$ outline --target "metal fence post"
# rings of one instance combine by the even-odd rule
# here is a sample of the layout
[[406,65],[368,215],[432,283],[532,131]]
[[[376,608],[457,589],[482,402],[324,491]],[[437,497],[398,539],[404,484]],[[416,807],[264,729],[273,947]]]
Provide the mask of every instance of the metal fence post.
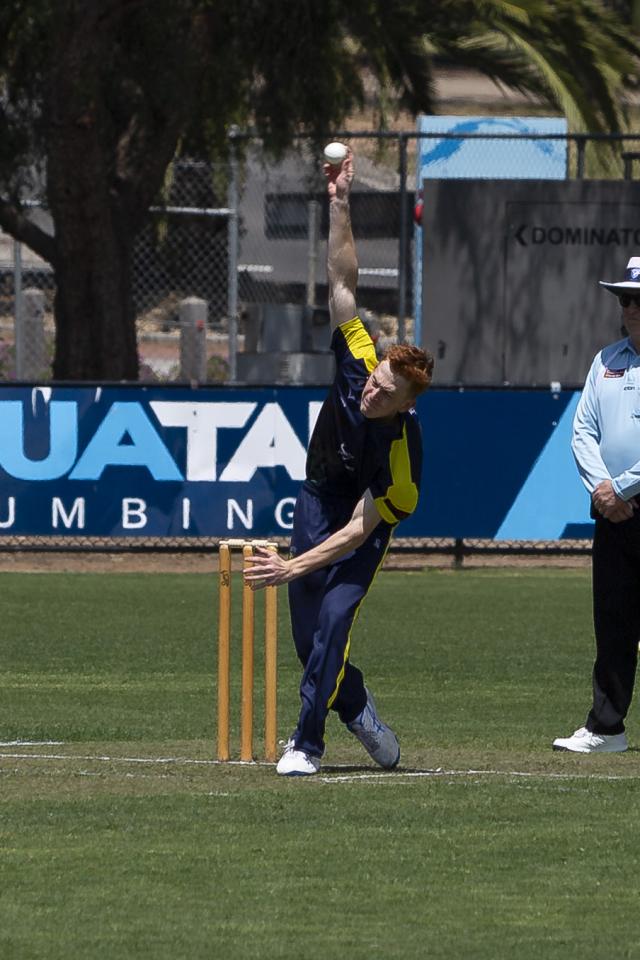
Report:
[[406,272],[408,252],[408,223],[406,197],[407,171],[407,134],[400,133],[398,143],[399,150],[400,202],[399,228],[398,265],[398,342],[404,342],[406,335]]
[[640,160],[640,153],[636,152],[623,152],[622,157],[624,165],[624,180],[633,180],[633,162],[639,160]]
[[316,200],[310,200],[307,205],[308,209],[308,261],[307,284],[306,301],[307,305],[311,306],[315,305],[316,295],[316,272],[318,256],[319,232],[319,202]]
[[208,305],[205,300],[195,297],[190,297],[182,300],[179,307],[180,337],[180,376],[182,380],[193,382],[204,383],[207,377],[207,362],[206,339]]
[[229,171],[228,200],[227,205],[229,209],[228,228],[228,355],[229,381],[233,383],[237,380],[238,317],[238,270],[239,248],[238,209],[238,167],[236,147],[236,138],[239,132],[237,127],[233,126],[229,130],[230,152],[230,166]]
[[576,140],[577,156],[576,175],[576,179],[584,179],[585,159],[585,154],[586,140],[581,137],[577,137]]
[[20,351],[16,350],[16,374],[18,380],[38,380],[46,374],[46,350],[44,326],[45,297],[44,292],[36,288],[26,288],[22,294],[20,333]]
[[13,244],[13,267],[14,289],[14,334],[16,375],[20,380],[24,362],[23,298],[22,289],[22,252],[21,243],[14,239]]

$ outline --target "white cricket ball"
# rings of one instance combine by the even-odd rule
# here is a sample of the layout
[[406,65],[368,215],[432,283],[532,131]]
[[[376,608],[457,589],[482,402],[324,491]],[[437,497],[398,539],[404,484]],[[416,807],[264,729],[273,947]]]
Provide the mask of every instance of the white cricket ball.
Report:
[[325,161],[332,165],[337,166],[341,165],[349,150],[345,144],[336,141],[328,144],[324,149],[324,155]]

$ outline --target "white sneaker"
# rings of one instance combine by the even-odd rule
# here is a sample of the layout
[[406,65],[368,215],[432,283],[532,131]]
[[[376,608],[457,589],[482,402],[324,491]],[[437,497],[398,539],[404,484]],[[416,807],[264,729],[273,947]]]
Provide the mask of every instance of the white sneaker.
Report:
[[367,691],[367,702],[361,714],[354,720],[347,724],[347,728],[358,738],[374,761],[385,769],[392,769],[398,764],[400,757],[400,747],[395,733],[379,719],[371,692]]
[[316,774],[320,768],[320,759],[302,750],[297,749],[294,742],[291,738],[285,746],[283,753],[277,765],[276,770],[277,774],[285,776],[306,776]]
[[608,735],[592,732],[583,727],[576,730],[569,738],[557,738],[553,743],[553,750],[583,753],[604,752],[625,752],[628,748],[628,742],[624,732],[616,735]]

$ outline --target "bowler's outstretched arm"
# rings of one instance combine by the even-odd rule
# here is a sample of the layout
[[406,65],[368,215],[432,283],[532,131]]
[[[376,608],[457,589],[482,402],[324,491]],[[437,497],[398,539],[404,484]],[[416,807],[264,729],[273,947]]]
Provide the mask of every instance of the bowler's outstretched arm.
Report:
[[297,556],[286,559],[275,552],[256,547],[253,555],[247,562],[248,566],[243,579],[255,589],[285,583],[303,576],[318,569],[329,566],[341,557],[361,546],[381,521],[371,490],[367,490],[357,503],[350,519],[345,526],[339,529],[313,548]]

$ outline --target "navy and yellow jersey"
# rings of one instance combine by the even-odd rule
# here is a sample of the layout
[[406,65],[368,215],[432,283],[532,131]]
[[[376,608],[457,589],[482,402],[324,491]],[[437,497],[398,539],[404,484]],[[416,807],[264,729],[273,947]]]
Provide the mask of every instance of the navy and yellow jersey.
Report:
[[317,493],[350,498],[355,505],[368,488],[371,492],[382,519],[391,525],[410,515],[417,505],[422,461],[422,447],[420,426],[414,410],[399,414],[390,422],[366,418],[360,411],[360,399],[367,379],[378,363],[373,342],[358,317],[335,328],[331,344],[336,360],[336,376],[320,412],[309,446],[306,469],[307,481]]

